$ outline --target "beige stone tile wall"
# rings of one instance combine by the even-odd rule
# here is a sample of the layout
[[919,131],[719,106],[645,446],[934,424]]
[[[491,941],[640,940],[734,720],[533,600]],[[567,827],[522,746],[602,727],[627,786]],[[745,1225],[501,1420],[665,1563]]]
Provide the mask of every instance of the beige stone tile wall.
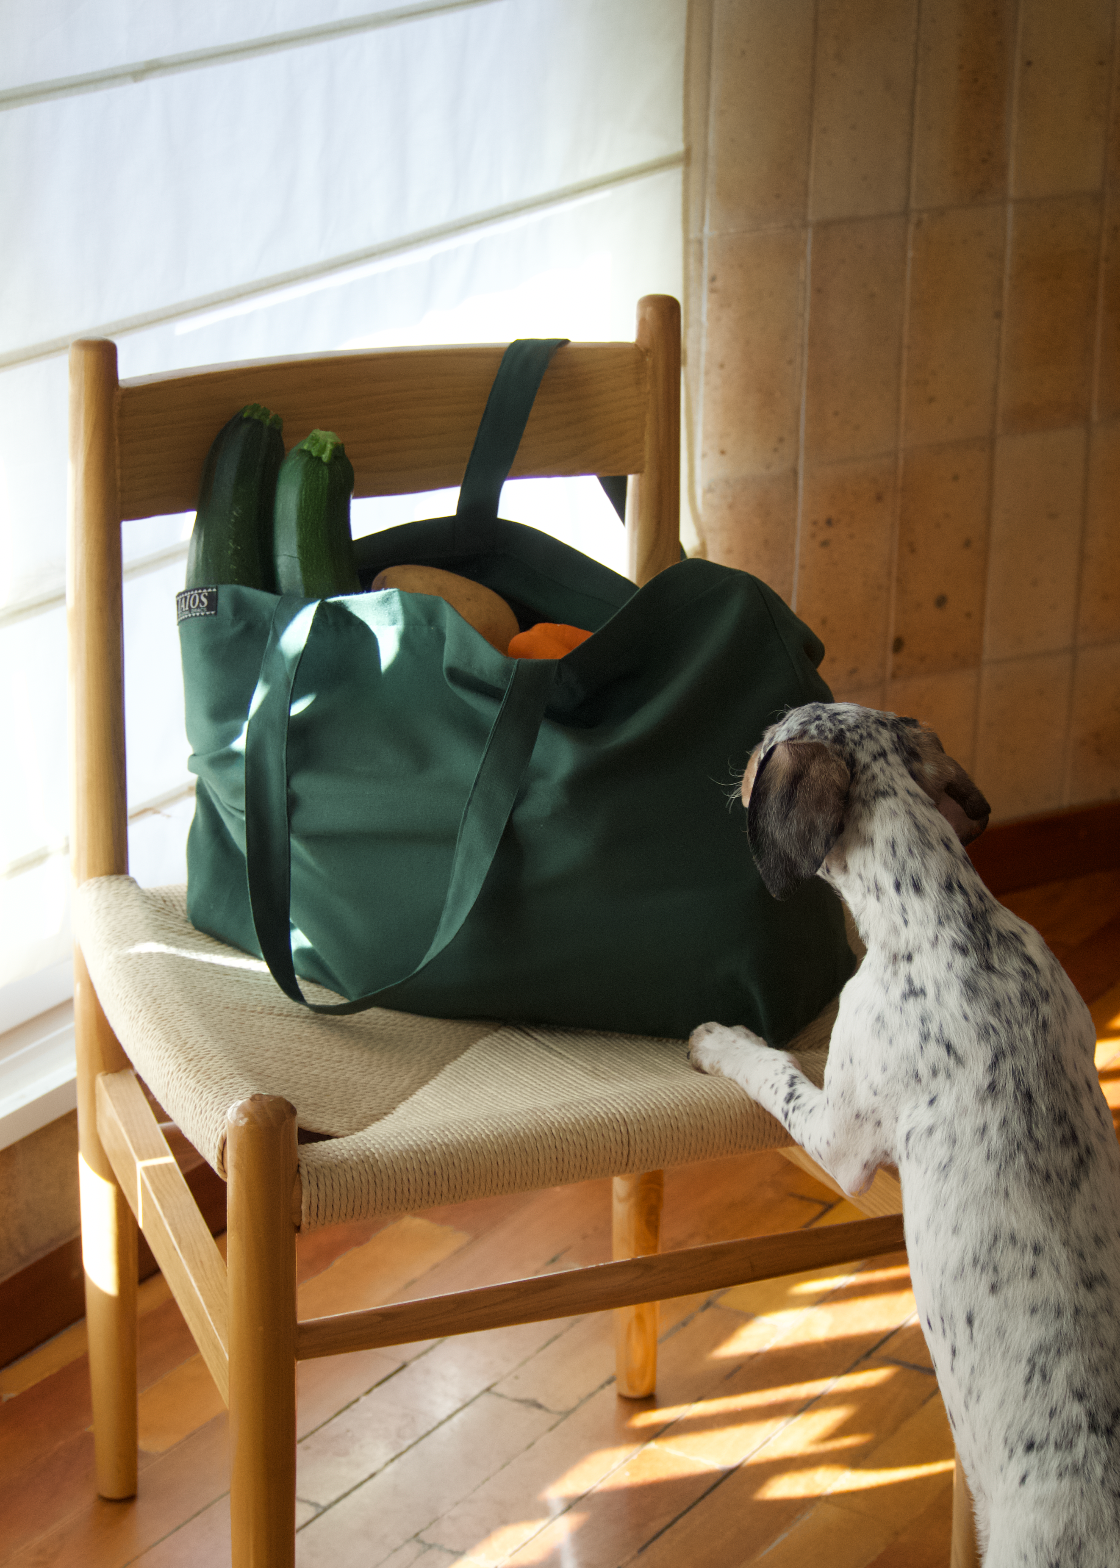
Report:
[[72,1111],[0,1151],[0,1202],[3,1206],[4,1223],[0,1230],[0,1279],[4,1279],[79,1233],[77,1134],[76,1112]]
[[918,715],[933,725],[1007,819],[1120,796],[1120,95],[1117,80],[1118,0],[718,0],[692,0],[688,70],[689,140],[686,390],[696,523],[704,554],[766,578],[818,632],[828,648],[824,672],[837,696]]

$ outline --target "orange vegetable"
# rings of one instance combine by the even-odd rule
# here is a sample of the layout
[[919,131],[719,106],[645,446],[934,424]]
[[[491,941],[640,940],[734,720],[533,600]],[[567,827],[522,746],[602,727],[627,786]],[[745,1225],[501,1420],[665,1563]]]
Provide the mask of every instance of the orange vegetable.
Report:
[[561,658],[588,639],[592,634],[586,630],[560,623],[538,623],[514,636],[508,645],[508,655],[513,658],[534,659],[552,659]]

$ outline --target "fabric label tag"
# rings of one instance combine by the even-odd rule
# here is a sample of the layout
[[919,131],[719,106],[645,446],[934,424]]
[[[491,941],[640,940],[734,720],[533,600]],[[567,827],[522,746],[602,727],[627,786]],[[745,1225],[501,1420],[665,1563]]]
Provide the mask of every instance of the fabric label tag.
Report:
[[218,588],[216,587],[194,588],[179,592],[176,596],[177,623],[181,623],[184,619],[216,615],[218,602]]

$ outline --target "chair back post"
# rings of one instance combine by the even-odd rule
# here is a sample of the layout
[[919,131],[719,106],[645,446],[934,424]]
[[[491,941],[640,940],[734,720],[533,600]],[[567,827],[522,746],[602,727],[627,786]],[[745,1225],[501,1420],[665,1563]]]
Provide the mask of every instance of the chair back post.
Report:
[[632,478],[633,499],[627,514],[629,576],[640,586],[680,559],[680,422],[681,314],[678,300],[668,295],[648,295],[638,301],[636,340],[649,362],[649,401],[646,421],[643,471]]
[[[67,602],[72,783],[70,848],[74,886],[92,877],[128,873],[123,686],[122,580],[117,432],[117,347],[109,340],[81,340],[72,345],[70,356],[70,477]],[[112,1180],[112,1171],[96,1137],[95,1077],[99,1072],[120,1070],[130,1065],[104,1017],[76,950],[75,1012],[83,1157],[96,1174]]]
[[[117,435],[117,360],[115,344],[101,339],[75,342],[70,355],[70,474],[67,601],[71,759],[71,855],[74,886],[93,876],[127,872],[127,831],[123,699],[122,591]],[[83,1255],[98,1491],[107,1499],[134,1495],[137,1477],[136,1343],[137,1233],[133,1216],[117,1183],[97,1132],[96,1085],[98,1075],[130,1066],[101,1009],[79,948],[75,945],[75,1026]]]
[[73,702],[70,718],[77,778],[73,806],[73,866],[75,880],[127,871],[127,833],[124,764],[122,585],[117,417],[118,389],[116,344],[109,340],[79,340],[70,350],[70,502],[67,606]]

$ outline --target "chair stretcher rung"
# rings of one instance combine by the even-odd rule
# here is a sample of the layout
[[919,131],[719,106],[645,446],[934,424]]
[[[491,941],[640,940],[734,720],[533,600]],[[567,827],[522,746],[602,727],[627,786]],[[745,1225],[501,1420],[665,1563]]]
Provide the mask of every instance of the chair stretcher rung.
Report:
[[889,1215],[830,1227],[738,1240],[512,1281],[488,1287],[300,1322],[297,1331],[297,1360],[618,1308],[712,1290],[904,1250],[905,1244],[902,1215]]
[[114,1074],[101,1074],[97,1080],[97,1123],[99,1135],[119,1184],[175,1297],[224,1401],[228,1404],[228,1290],[225,1264],[133,1071],[128,1069]]

